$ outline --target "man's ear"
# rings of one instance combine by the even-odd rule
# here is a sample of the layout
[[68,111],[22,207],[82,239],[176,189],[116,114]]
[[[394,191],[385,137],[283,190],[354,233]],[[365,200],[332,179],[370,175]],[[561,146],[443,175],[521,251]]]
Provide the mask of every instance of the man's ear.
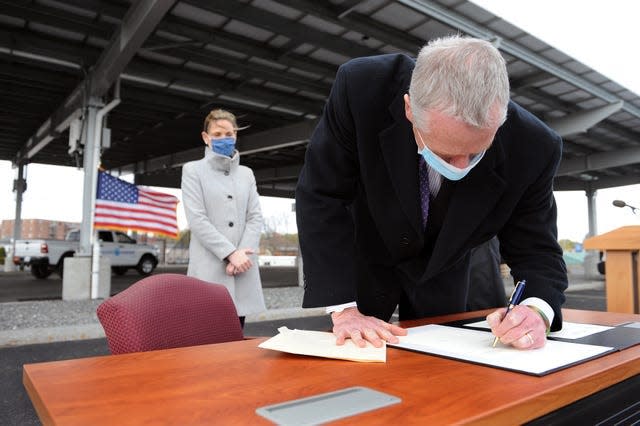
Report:
[[210,144],[210,139],[207,133],[203,131],[201,134],[202,139],[205,144],[205,145],[209,146]]
[[413,116],[411,108],[410,99],[408,93],[403,96],[404,101],[405,113],[406,118],[413,124]]

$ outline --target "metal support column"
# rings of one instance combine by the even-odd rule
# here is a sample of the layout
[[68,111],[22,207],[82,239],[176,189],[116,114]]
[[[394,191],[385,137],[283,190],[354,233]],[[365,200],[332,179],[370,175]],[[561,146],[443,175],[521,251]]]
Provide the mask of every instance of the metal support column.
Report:
[[597,227],[597,214],[596,207],[597,191],[590,187],[584,192],[587,198],[588,218],[588,232],[587,236],[589,237],[597,235],[598,232]]
[[83,163],[84,177],[83,190],[82,213],[82,221],[80,229],[80,240],[79,249],[76,256],[81,257],[86,257],[91,256],[92,252],[93,234],[93,212],[95,201],[95,193],[97,185],[98,171],[100,152],[99,140],[94,137],[96,133],[96,128],[102,129],[102,123],[97,123],[97,112],[104,104],[97,98],[92,97],[89,101],[84,119],[86,132],[82,136],[84,140],[84,154]]
[[26,184],[25,173],[26,165],[22,164],[17,166],[17,177],[14,181],[13,190],[16,194],[16,199],[14,220],[13,235],[11,258],[12,258],[15,252],[15,242],[21,238],[22,234],[21,230],[22,226],[21,214],[23,194],[26,190]]
[[[596,209],[597,191],[589,185],[585,191],[585,194],[587,198],[588,224],[588,231],[586,238],[592,237],[598,234],[597,225],[597,213]],[[598,271],[597,266],[600,260],[599,253],[593,250],[588,250],[583,261],[585,278],[589,279],[598,276]]]
[[83,161],[84,179],[83,186],[82,219],[80,226],[80,239],[78,249],[74,256],[62,259],[63,275],[63,287],[62,296],[63,300],[84,300],[92,298],[92,245],[94,241],[93,232],[93,211],[95,199],[95,194],[100,153],[99,138],[95,138],[96,130],[102,129],[102,123],[98,121],[98,113],[103,104],[98,97],[90,97],[83,112],[84,130],[82,137],[84,147],[83,152]]

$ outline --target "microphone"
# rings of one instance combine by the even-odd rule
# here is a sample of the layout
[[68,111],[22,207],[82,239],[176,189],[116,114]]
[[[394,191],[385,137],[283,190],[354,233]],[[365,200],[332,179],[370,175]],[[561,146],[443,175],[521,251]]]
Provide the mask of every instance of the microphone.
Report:
[[612,203],[614,206],[622,208],[625,207],[629,207],[635,215],[637,208],[628,204],[624,201],[620,200],[614,200]]

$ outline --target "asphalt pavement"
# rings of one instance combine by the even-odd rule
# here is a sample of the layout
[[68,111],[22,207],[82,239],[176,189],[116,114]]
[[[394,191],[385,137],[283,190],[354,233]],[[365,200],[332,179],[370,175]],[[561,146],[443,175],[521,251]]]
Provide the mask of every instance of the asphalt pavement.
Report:
[[[35,279],[28,271],[0,272],[0,357],[1,361],[0,374],[0,425],[36,425],[40,423],[22,383],[22,368],[23,364],[105,355],[109,353],[104,333],[95,313],[102,300],[61,301],[62,282],[55,274],[44,280]],[[280,326],[302,329],[327,331],[331,329],[331,321],[322,309],[301,309],[303,290],[297,284],[297,272],[294,268],[266,267],[261,269],[266,309],[262,314],[247,316],[244,331],[245,336],[274,336]],[[141,279],[134,270],[122,276],[112,276],[111,295],[115,294]],[[160,266],[155,273],[186,273],[186,267],[178,266]]]
[[[22,384],[22,368],[23,364],[105,355],[109,354],[104,334],[94,312],[101,300],[89,301],[61,301],[54,278],[47,284],[25,277],[24,272],[12,279],[0,272],[0,300],[14,300],[0,303],[0,357],[2,361],[0,371],[0,425],[36,425],[40,423]],[[297,275],[290,270],[279,271],[271,270],[265,272],[261,269],[267,311],[262,314],[247,317],[244,332],[246,336],[274,336],[280,326],[299,329],[328,331],[331,327],[330,318],[320,309],[300,309],[303,293],[302,288],[297,286]],[[566,293],[567,301],[564,306],[570,308],[605,311],[606,307],[604,291],[604,279],[600,277],[585,277],[583,270],[572,268],[569,276],[570,286]],[[8,296],[4,289],[9,281],[15,282],[16,279],[39,286],[44,285],[47,296],[15,297],[16,294],[26,294],[19,287],[14,296]],[[175,267],[161,268],[156,272],[180,272]],[[140,279],[131,272],[125,277],[132,283]],[[505,280],[505,290],[509,293],[513,287],[509,280]]]

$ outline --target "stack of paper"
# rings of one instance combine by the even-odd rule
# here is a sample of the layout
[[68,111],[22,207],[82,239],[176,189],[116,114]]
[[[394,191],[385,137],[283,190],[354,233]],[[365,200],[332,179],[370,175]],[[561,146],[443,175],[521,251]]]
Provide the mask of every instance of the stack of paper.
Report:
[[361,348],[355,345],[352,340],[347,339],[344,345],[336,346],[336,338],[333,333],[327,332],[300,330],[295,329],[291,330],[286,327],[279,327],[279,334],[267,340],[258,346],[262,348],[296,354],[364,362],[386,362],[386,345],[376,348],[368,342],[366,348]]

